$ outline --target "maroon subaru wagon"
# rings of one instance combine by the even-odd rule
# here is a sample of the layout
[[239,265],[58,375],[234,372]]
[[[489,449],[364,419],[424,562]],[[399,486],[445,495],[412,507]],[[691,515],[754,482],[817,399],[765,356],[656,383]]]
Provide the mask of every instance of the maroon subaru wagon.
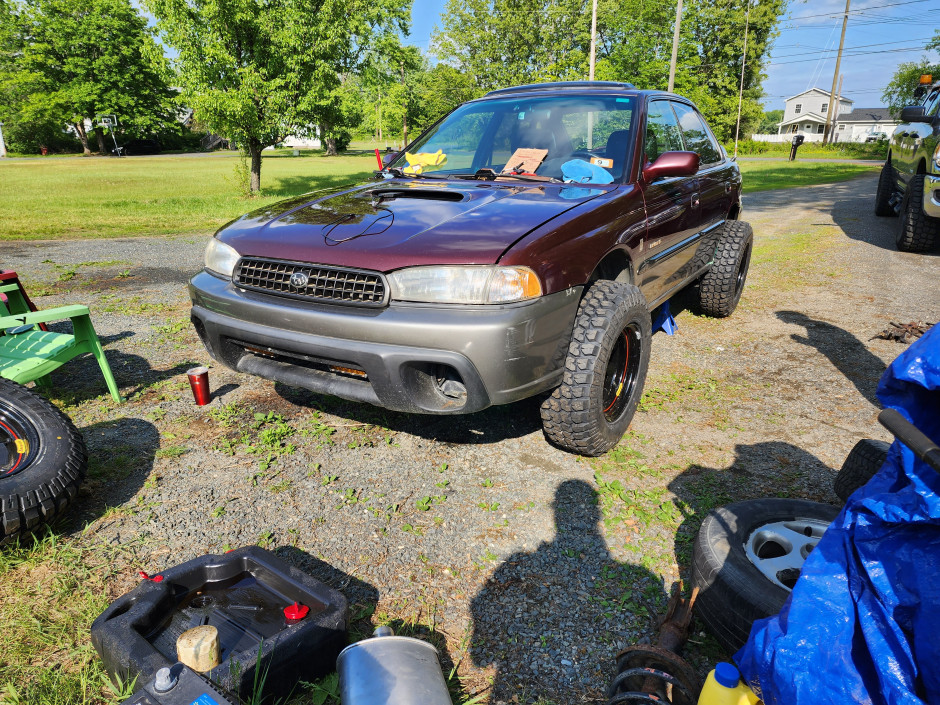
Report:
[[740,299],[750,259],[752,229],[741,221],[741,177],[690,100],[669,93],[639,90],[626,83],[574,82],[530,85],[494,91],[458,107],[393,158],[367,182],[311,193],[251,212],[221,228],[207,246],[204,270],[191,279],[192,322],[213,358],[236,370],[327,394],[412,413],[460,414],[543,394],[543,430],[550,441],[573,452],[596,456],[616,445],[629,425],[642,392],[650,355],[651,311],[690,284],[697,309],[711,316],[730,316]]

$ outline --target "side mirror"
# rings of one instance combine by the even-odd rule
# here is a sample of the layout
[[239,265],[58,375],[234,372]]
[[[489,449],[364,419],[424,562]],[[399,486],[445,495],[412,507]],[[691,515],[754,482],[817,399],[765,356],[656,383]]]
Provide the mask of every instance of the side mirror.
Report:
[[661,154],[653,163],[648,165],[643,169],[642,174],[645,181],[650,182],[661,177],[684,176],[690,176],[697,173],[701,159],[697,153],[685,151],[672,151]]
[[924,106],[919,105],[915,106],[907,106],[902,108],[899,119],[903,123],[928,123],[932,121],[932,118],[926,116]]
[[391,153],[387,153],[382,156],[382,161],[383,167],[387,167],[391,162],[399,156],[399,152],[393,152]]

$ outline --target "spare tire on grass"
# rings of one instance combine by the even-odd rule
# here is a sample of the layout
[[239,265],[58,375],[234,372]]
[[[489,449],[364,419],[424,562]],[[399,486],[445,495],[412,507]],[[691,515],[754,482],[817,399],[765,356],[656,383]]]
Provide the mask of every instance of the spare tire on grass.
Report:
[[890,444],[883,441],[871,439],[861,439],[852,449],[848,455],[834,481],[833,488],[836,495],[845,502],[851,494],[864,485],[877,473],[886,460]]
[[695,606],[696,614],[725,649],[732,654],[743,646],[755,621],[778,613],[789,595],[807,556],[839,511],[838,507],[804,500],[768,498],[734,503],[712,510],[704,520],[693,545],[692,585],[700,590]]
[[50,521],[64,510],[74,498],[87,470],[87,455],[83,439],[71,421],[50,402],[38,394],[16,383],[0,378],[0,546]]

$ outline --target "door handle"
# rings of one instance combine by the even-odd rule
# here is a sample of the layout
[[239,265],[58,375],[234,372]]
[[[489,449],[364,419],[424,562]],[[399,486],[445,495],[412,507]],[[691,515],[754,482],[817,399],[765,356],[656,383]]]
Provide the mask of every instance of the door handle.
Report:
[[699,207],[700,203],[700,194],[698,193],[694,193],[691,198],[691,205],[694,209],[695,208]]
[[729,182],[725,182],[724,186],[725,188],[725,193],[727,194],[731,192],[732,188],[732,184],[729,180]]

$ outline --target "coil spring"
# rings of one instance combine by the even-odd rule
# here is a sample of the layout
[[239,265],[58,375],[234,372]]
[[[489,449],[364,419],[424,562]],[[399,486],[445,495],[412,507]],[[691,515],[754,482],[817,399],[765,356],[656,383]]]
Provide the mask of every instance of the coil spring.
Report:
[[617,655],[617,673],[607,692],[607,705],[628,705],[648,703],[679,705],[696,705],[701,688],[701,683],[693,668],[683,659],[673,652],[656,646],[638,645],[626,648]]

